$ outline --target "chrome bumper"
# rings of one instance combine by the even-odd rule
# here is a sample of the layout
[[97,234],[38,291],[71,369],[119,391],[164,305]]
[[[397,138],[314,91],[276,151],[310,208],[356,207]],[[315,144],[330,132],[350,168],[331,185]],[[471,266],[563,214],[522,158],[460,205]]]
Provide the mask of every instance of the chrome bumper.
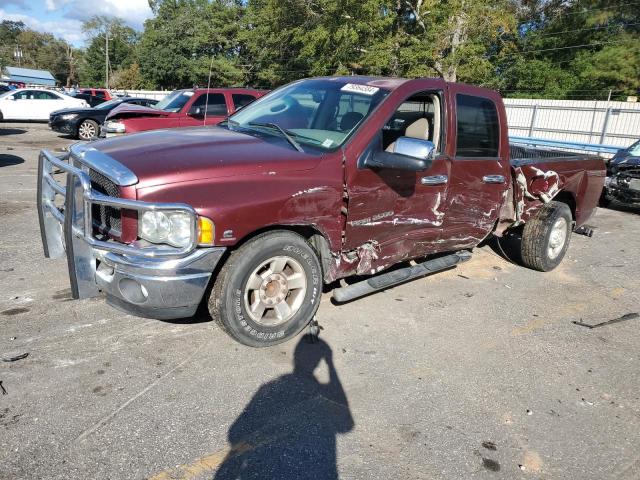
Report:
[[[72,294],[75,299],[93,297],[103,291],[111,305],[136,315],[164,319],[186,317],[194,314],[201,300],[215,266],[224,252],[224,248],[197,248],[196,211],[186,204],[152,203],[107,196],[92,189],[88,171],[93,169],[111,178],[118,185],[126,186],[138,182],[134,174],[109,157],[87,145],[78,145],[71,148],[71,153],[59,158],[46,151],[42,151],[39,160],[37,202],[41,234],[45,256],[50,259],[66,255]],[[125,244],[95,235],[91,208],[94,204],[142,212],[150,210],[182,210],[192,215],[192,244],[183,248],[164,246],[145,247]],[[66,173],[66,185],[56,182],[54,172]]]

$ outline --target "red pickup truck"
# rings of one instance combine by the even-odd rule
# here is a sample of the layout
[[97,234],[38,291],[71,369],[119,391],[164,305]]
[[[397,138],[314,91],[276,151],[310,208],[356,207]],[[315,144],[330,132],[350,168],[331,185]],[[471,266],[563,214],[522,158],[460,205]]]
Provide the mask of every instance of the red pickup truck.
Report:
[[237,110],[247,105],[263,95],[264,91],[240,88],[193,89],[177,90],[169,94],[152,107],[145,107],[128,104],[115,108],[107,117],[101,131],[101,137],[109,137],[149,130],[192,126],[215,125]]
[[295,81],[259,99],[218,126],[145,133],[74,146],[64,158],[42,151],[39,168],[39,218],[46,257],[67,256],[73,295],[78,299],[104,293],[109,304],[136,315],[164,319],[191,316],[202,302],[226,332],[244,345],[271,346],[294,336],[313,320],[325,284],[350,276],[361,276],[358,282],[333,289],[334,299],[345,301],[456,265],[469,258],[471,250],[491,235],[519,238],[522,261],[527,267],[547,272],[557,266],[564,256],[573,230],[587,221],[595,211],[606,174],[602,159],[509,145],[505,110],[500,95],[490,90],[433,79],[395,79],[359,77],[332,77]]

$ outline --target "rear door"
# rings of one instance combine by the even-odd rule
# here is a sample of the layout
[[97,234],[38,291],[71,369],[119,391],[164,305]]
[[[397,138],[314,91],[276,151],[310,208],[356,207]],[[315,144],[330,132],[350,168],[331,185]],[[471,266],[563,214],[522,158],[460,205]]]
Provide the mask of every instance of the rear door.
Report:
[[455,105],[454,114],[450,120],[450,127],[455,133],[455,146],[451,166],[449,193],[446,206],[447,214],[443,227],[442,245],[448,249],[462,248],[475,245],[491,232],[499,216],[499,212],[509,188],[510,174],[509,154],[506,121],[500,96],[492,92],[459,85],[452,85],[449,94],[450,105]]
[[[228,114],[227,102],[224,93],[202,93],[198,95],[194,95],[193,101],[185,106],[180,121],[181,126],[191,126],[214,125],[225,119]],[[196,109],[199,109],[199,113],[196,113]]]

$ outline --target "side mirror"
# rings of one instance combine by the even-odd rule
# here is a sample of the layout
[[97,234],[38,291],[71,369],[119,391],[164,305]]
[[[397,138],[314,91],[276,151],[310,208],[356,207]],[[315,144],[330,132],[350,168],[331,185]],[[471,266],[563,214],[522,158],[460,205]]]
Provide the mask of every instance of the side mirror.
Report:
[[409,137],[399,137],[395,142],[393,153],[402,155],[418,159],[429,161],[433,160],[435,149],[435,145],[432,141],[418,139]]
[[16,99],[14,95],[11,95],[6,98],[9,100],[13,100],[15,101]]
[[190,116],[196,117],[200,117],[204,116],[204,108],[197,106],[192,106],[189,110],[187,114]]

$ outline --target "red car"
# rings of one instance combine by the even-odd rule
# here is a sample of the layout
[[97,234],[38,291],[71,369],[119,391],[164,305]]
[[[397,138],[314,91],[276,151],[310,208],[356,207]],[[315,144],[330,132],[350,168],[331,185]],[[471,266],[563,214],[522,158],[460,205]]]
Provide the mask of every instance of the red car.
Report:
[[108,137],[150,130],[181,127],[210,125],[214,125],[225,119],[229,115],[252,102],[267,92],[257,90],[236,88],[221,88],[219,89],[192,89],[176,90],[168,95],[153,107],[143,107],[132,105],[123,105],[113,110],[107,117],[101,131],[101,136]]
[[93,107],[114,98],[109,90],[100,88],[80,88],[71,95],[77,98],[84,99],[92,107]]
[[[40,156],[38,208],[45,256],[66,257],[74,299],[104,294],[111,305],[138,316],[166,319],[192,316],[202,301],[225,332],[247,346],[269,346],[292,338],[315,318],[324,285],[351,276],[370,276],[333,289],[334,300],[343,302],[451,267],[470,258],[470,251],[490,236],[505,237],[519,247],[524,266],[546,272],[559,265],[568,249],[572,232],[594,214],[607,172],[602,159],[509,143],[506,112],[501,97],[491,90],[434,79],[329,77],[297,81],[271,92],[215,127],[155,131],[73,146],[61,159],[44,150]],[[58,170],[66,173],[59,184],[54,178]],[[505,304],[517,300],[504,290]]]

